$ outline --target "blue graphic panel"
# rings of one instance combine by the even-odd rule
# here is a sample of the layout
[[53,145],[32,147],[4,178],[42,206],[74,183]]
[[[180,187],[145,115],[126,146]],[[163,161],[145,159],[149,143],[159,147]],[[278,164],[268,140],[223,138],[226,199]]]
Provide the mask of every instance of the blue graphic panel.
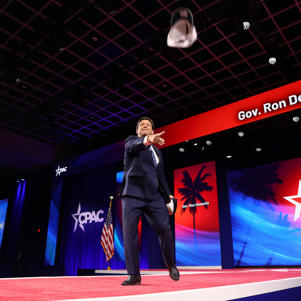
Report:
[[59,211],[61,199],[61,193],[62,189],[63,179],[59,179],[59,180],[54,181],[54,186],[52,194],[52,197],[50,205],[50,209],[48,227],[46,246],[45,253],[45,265],[53,265],[55,264],[55,260],[57,241],[58,226],[59,218]]
[[301,181],[299,180],[301,168],[301,159],[295,159],[273,164],[251,168],[239,171],[231,172],[228,175],[228,180],[232,225],[232,229],[234,256],[235,266],[261,266],[284,265],[301,265],[301,218],[297,208],[301,205]]
[[5,223],[7,211],[8,204],[8,200],[6,199],[2,200],[0,200],[0,250],[1,248],[2,242],[4,230]]
[[114,243],[115,253],[113,259],[113,260],[119,267],[124,269],[125,267],[124,249],[123,245],[122,224],[122,210],[121,201],[118,195],[120,190],[123,178],[124,172],[122,171],[116,173],[116,198],[113,204],[114,204]]
[[[64,266],[66,275],[76,275],[78,269],[107,269],[109,264],[106,260],[104,251],[100,242],[103,227],[107,214],[110,201],[109,197],[115,193],[116,187],[116,174],[108,167],[70,176],[65,176],[63,186],[61,197],[61,215],[60,219],[62,223],[60,255],[58,260],[60,264]],[[124,264],[122,260],[114,255],[110,262],[111,269],[118,269],[123,268]],[[114,213],[115,199],[115,197],[112,204]],[[123,243],[117,241],[117,246]],[[113,224],[115,229],[114,219],[113,215]],[[115,236],[119,237],[119,233]]]

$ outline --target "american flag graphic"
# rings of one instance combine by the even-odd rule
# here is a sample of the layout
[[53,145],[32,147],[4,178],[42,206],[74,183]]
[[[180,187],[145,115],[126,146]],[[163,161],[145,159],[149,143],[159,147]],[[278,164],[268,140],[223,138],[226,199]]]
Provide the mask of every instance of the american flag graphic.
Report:
[[113,232],[112,215],[111,207],[112,203],[112,197],[110,197],[111,199],[110,204],[107,215],[106,221],[103,227],[101,238],[101,244],[103,248],[106,255],[106,261],[110,260],[114,254],[114,236]]

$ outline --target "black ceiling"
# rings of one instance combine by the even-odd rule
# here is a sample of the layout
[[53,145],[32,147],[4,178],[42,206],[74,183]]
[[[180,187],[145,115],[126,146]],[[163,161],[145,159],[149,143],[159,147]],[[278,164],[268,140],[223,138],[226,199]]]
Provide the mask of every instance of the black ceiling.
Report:
[[[0,12],[0,127],[77,153],[122,140],[134,131],[137,117],[146,115],[153,118],[157,126],[168,124],[300,79],[301,43],[300,1],[294,0],[243,0],[193,1],[141,0],[132,1],[114,0],[95,1],[91,0],[17,0],[13,1],[1,1]],[[173,49],[166,46],[166,38],[170,24],[170,15],[173,9],[185,5],[191,9],[198,34],[198,41],[189,49]],[[242,29],[242,18],[251,22],[251,27],[247,32]],[[273,55],[278,59],[276,65],[269,65],[268,58]]]

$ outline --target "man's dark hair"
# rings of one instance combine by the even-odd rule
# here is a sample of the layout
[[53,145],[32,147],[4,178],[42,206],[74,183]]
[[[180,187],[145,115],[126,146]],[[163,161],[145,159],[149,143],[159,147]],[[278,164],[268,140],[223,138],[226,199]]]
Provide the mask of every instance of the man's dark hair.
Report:
[[146,120],[150,121],[150,122],[152,126],[152,130],[154,130],[155,126],[153,120],[151,118],[147,117],[143,117],[139,118],[139,119],[136,126],[136,131],[138,129],[139,125],[142,120]]

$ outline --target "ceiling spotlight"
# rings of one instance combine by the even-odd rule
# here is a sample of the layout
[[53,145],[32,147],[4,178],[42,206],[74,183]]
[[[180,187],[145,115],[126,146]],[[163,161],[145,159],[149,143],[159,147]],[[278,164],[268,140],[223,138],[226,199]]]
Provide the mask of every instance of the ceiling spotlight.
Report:
[[274,57],[270,57],[269,59],[269,63],[272,65],[274,65],[276,62],[276,58]]
[[18,85],[21,81],[19,78],[16,78],[16,82]]
[[259,147],[258,147],[254,150],[257,152],[261,152],[262,149]]
[[204,145],[201,149],[202,151],[206,149],[205,148]]
[[62,52],[66,49],[65,48],[61,48],[57,51]]
[[232,155],[227,155],[226,158],[230,159],[231,157],[232,159]]
[[294,116],[292,119],[293,121],[297,123],[297,121],[298,123],[300,119],[299,116]]
[[184,148],[179,148],[179,151],[183,153],[185,150]]
[[197,146],[198,144],[199,143],[194,143],[194,146]]
[[212,141],[208,140],[207,139],[206,143],[208,146],[212,145]]
[[244,132],[240,131],[237,133],[239,137],[243,137],[245,135]]
[[248,30],[250,27],[250,23],[246,21],[247,22],[243,22],[243,30]]

